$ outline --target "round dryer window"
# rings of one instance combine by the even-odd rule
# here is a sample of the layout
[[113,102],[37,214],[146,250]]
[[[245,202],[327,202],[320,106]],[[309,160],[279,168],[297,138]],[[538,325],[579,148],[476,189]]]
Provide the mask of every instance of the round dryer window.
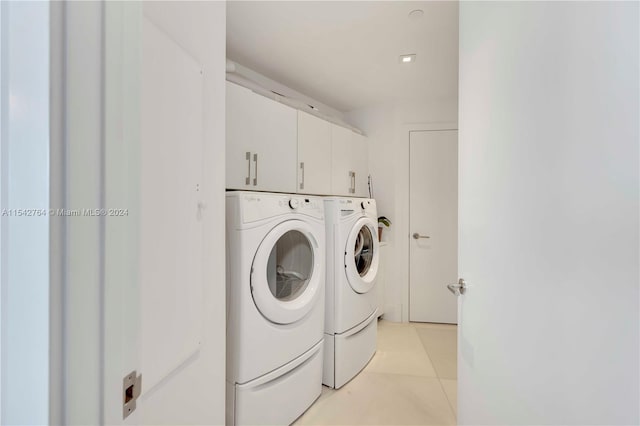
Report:
[[373,260],[374,246],[373,239],[374,239],[370,230],[367,226],[362,226],[356,236],[354,250],[354,261],[358,272],[361,277],[365,276],[370,269]]
[[271,251],[267,265],[267,277],[270,291],[275,298],[281,301],[288,301],[293,300],[302,295],[307,287],[313,271],[313,250],[309,241],[305,235],[297,230],[289,230],[279,238]]
[[251,271],[251,291],[256,307],[265,318],[274,323],[287,324],[300,320],[312,309],[318,298],[322,284],[322,275],[321,254],[318,239],[314,237],[313,230],[307,223],[299,220],[289,220],[280,223],[267,234],[256,251]]
[[358,293],[365,293],[371,290],[374,286],[379,264],[379,243],[377,237],[376,225],[372,219],[364,217],[358,220],[352,228],[347,240],[345,250],[345,272],[349,283],[353,290]]

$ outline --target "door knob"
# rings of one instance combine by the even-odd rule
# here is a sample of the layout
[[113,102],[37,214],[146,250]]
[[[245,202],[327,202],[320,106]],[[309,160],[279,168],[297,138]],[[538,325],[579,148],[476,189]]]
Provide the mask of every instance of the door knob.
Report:
[[464,279],[460,278],[457,284],[448,284],[447,287],[452,293],[456,296],[464,295],[466,291],[467,287],[467,285]]
[[417,240],[418,239],[427,239],[431,237],[429,236],[422,236],[418,233],[413,233],[412,237]]

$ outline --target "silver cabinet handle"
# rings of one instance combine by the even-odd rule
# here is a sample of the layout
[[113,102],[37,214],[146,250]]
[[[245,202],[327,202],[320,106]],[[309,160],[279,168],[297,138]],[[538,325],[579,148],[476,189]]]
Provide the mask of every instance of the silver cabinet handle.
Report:
[[467,287],[467,285],[464,279],[460,278],[457,284],[448,284],[447,287],[452,293],[456,296],[464,295],[466,291]]
[[354,193],[355,195],[356,189],[356,173],[354,170],[352,180],[353,178],[352,193]]
[[428,239],[431,237],[429,236],[423,236],[418,233],[413,233],[412,237],[417,240],[418,239]]
[[247,168],[248,166],[247,172],[247,176],[245,180],[245,185],[250,185],[251,164],[251,154],[250,152],[246,152]]
[[299,186],[300,190],[304,189],[305,173],[305,169],[304,162],[300,162],[301,176],[301,182]]
[[255,173],[254,177],[253,184],[255,187],[258,183],[258,154],[256,153],[254,153],[254,157],[253,157],[255,165]]
[[350,182],[350,186],[348,192],[351,194],[355,193],[355,172],[351,171],[349,171]]

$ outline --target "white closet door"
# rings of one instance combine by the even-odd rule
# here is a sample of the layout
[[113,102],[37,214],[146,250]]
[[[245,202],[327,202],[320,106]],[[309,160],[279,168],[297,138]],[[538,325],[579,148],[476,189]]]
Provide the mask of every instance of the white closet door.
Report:
[[353,171],[355,173],[354,180],[354,195],[358,197],[369,197],[368,184],[368,146],[366,137],[357,133],[349,132],[352,134],[351,155],[351,159]]
[[226,116],[226,185],[228,189],[238,189],[283,192],[295,192],[296,172],[297,120],[296,110],[233,83],[227,82]]
[[250,90],[227,81],[226,89],[226,187],[232,189],[250,189],[251,181],[250,173],[251,167],[250,151],[255,150],[253,126],[249,124],[251,104],[253,98]]
[[331,124],[331,131],[332,161],[331,163],[332,179],[332,195],[354,196],[350,191],[353,185],[351,174],[353,170],[351,158],[352,154],[352,132],[346,128]]
[[202,161],[204,136],[203,93],[203,66],[149,20],[143,19],[143,30],[142,89],[140,200],[141,209],[140,234],[141,368],[144,372],[143,391],[149,391],[178,369],[199,350],[202,339],[203,313],[203,231],[200,207],[203,166]]
[[298,111],[298,179],[297,192],[302,193],[325,195],[331,194],[331,123],[301,111]]

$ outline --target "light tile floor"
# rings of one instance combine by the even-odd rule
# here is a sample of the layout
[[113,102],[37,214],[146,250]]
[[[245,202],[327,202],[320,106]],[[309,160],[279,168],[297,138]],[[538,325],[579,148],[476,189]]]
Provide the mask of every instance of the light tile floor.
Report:
[[456,325],[418,323],[400,324],[381,320],[378,324],[378,349],[374,357],[361,373],[340,389],[335,390],[324,387],[320,397],[295,424],[300,425],[456,425],[457,383],[456,356],[457,352]]

